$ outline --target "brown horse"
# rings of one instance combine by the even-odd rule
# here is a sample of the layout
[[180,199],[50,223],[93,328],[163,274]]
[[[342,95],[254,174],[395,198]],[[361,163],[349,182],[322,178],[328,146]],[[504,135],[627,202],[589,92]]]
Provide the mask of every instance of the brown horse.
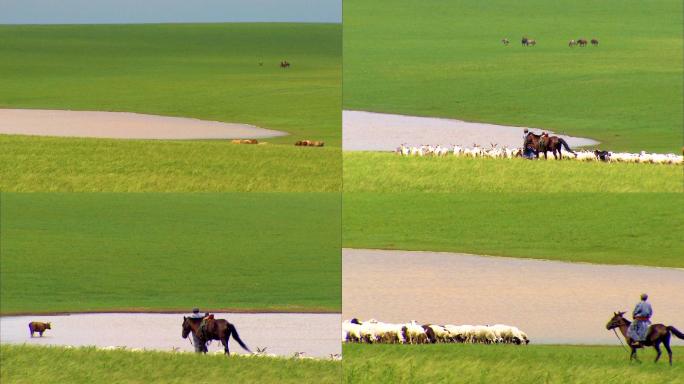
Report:
[[637,357],[637,349],[650,346],[653,346],[657,353],[654,363],[657,362],[661,356],[660,344],[662,343],[667,351],[669,356],[669,362],[672,366],[672,351],[670,347],[670,340],[672,334],[681,339],[684,339],[684,334],[672,326],[666,326],[662,324],[653,324],[648,328],[646,340],[641,342],[636,342],[626,335],[631,322],[623,317],[626,312],[615,312],[613,316],[606,326],[607,330],[612,330],[618,328],[623,335],[627,343],[631,347],[630,361],[634,360],[639,361]]
[[597,39],[593,38],[592,40],[591,38],[591,42],[592,46],[597,46],[599,45],[599,41]]
[[588,42],[586,39],[582,38],[581,38],[577,40],[577,44],[581,47],[583,47],[587,46]]
[[290,67],[290,63],[287,61],[285,60],[280,62],[280,67],[283,68],[288,68]]
[[551,151],[555,159],[562,159],[561,150],[563,146],[567,151],[576,155],[576,153],[572,150],[564,139],[556,136],[546,137],[544,144],[541,139],[543,137],[530,132],[527,136],[524,144],[524,148],[530,148],[534,150],[537,158],[539,158],[539,153],[543,151],[545,159],[547,159],[547,152]]
[[251,353],[251,351],[244,342],[240,338],[234,325],[223,319],[208,319],[203,333],[199,330],[202,319],[184,317],[182,325],[182,338],[187,338],[190,332],[194,333],[202,344],[206,346],[201,349],[203,353],[207,353],[206,343],[211,340],[220,340],[224,348],[225,354],[229,356],[229,340],[231,336],[235,339],[242,348]]

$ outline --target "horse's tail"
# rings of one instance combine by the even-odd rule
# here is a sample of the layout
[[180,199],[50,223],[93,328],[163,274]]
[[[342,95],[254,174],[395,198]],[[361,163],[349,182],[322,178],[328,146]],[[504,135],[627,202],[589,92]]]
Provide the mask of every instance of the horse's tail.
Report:
[[667,329],[673,334],[677,337],[681,339],[684,339],[684,333],[683,333],[672,326],[667,326]]
[[575,154],[575,152],[571,149],[567,143],[563,138],[558,138],[559,142],[566,150],[567,151],[572,153]]
[[242,348],[251,353],[251,351],[247,345],[242,341],[234,325],[229,323],[228,325],[230,333],[230,334],[239,344]]

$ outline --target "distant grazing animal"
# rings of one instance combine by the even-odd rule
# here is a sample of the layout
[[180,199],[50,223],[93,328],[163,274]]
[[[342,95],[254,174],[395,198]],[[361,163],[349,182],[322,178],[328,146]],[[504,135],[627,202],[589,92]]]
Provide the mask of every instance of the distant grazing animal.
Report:
[[301,140],[300,140],[295,143],[295,146],[302,146],[319,147],[323,147],[325,142],[321,141]]
[[34,333],[37,332],[39,333],[40,337],[42,337],[44,332],[49,329],[51,329],[51,323],[49,322],[45,323],[41,322],[30,322],[28,326],[29,326],[29,330],[32,338],[33,336],[34,338]]
[[591,42],[592,46],[597,46],[599,45],[599,41],[597,39],[593,38],[592,40],[591,38]]
[[506,46],[508,46],[510,42],[509,39],[505,38],[504,38],[500,41]]
[[587,39],[581,38],[577,40],[577,44],[581,47],[586,47],[588,43]]
[[527,44],[527,46],[536,46],[536,40],[532,39],[528,39]]
[[232,140],[231,143],[236,144],[258,144],[258,140],[254,139],[234,139],[236,140]]
[[594,154],[597,160],[608,162],[606,161],[610,161],[611,153],[607,151],[594,150]]
[[571,39],[568,44],[569,47],[575,47],[577,45],[577,41],[573,39]]
[[523,36],[521,40],[522,47],[523,46],[527,46],[528,44],[528,38],[525,36]]
[[288,61],[284,60],[280,62],[280,67],[283,68],[289,68],[291,64]]

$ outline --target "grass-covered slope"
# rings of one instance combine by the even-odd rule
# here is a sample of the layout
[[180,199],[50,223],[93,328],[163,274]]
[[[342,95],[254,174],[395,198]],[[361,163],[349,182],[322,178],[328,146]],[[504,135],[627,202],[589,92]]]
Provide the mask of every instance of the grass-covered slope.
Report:
[[2,193],[0,216],[0,314],[53,312],[173,310],[185,311],[197,305],[208,310],[309,311],[336,312],[340,310],[340,199],[338,193],[281,194],[277,193],[176,194],[154,193],[63,193],[27,194]]
[[214,355],[176,354],[161,352],[106,351],[89,348],[68,349],[56,347],[45,347],[1,345],[0,350],[3,364],[0,370],[0,380],[4,384],[83,383],[165,383],[218,382],[253,383],[339,383],[342,373],[341,362],[329,361],[233,357]]
[[[655,3],[632,0],[610,0],[597,2],[586,0],[547,1],[543,0],[505,1],[378,0],[374,1],[348,0],[344,8],[344,107],[350,109],[427,116],[450,117],[466,120],[545,128],[577,136],[594,138],[602,142],[601,147],[617,150],[679,152],[682,146],[683,116],[683,74],[682,1],[666,0]],[[568,40],[580,38],[599,38],[599,47],[568,48]],[[520,40],[523,34],[537,40],[537,46],[529,48],[521,48]],[[507,48],[500,41],[505,36],[512,41]]]
[[224,141],[156,141],[56,138],[0,135],[0,191],[15,192],[274,192],[328,192],[339,191],[341,187],[341,150],[337,148],[314,148],[274,145],[239,145]]
[[628,364],[628,353],[618,347],[578,346],[531,346],[522,347],[502,345],[451,345],[444,344],[416,346],[396,345],[344,345],[344,383],[413,383],[508,383],[515,384],[562,383],[585,384],[603,383],[608,384],[642,384],[663,383],[672,384],[681,383],[684,376],[684,347],[674,347],[674,367],[667,365],[666,354],[659,364],[652,364],[655,354],[652,349],[646,352],[640,351],[643,364]]
[[[340,145],[341,59],[341,38],[342,28],[340,24],[226,23],[219,24],[78,25],[22,26],[0,26],[0,79],[0,108],[37,108],[136,112],[250,124],[288,132],[293,135],[271,140],[288,144],[302,138],[325,141],[330,145]],[[279,67],[280,60],[288,60],[293,66],[286,70]]]
[[587,163],[571,161],[530,161],[519,159],[490,159],[418,157],[407,158],[388,153],[344,152],[344,188],[345,192],[511,192],[682,192],[684,187],[684,176],[682,167],[656,164],[596,163]]
[[363,248],[453,252],[606,264],[629,264],[684,268],[684,241],[681,236],[684,231],[684,196],[680,193],[476,193],[357,193],[344,193],[343,210],[343,246],[353,248]]

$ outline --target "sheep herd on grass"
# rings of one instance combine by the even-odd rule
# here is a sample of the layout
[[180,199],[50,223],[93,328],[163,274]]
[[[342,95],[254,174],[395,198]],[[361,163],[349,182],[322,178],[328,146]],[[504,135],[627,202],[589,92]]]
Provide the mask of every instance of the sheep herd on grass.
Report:
[[[459,145],[455,145],[451,148],[438,145],[409,146],[405,144],[401,144],[395,151],[398,155],[409,157],[413,156],[424,157],[445,157],[450,156],[472,158],[493,158],[510,159],[524,156],[522,148],[517,148],[499,147],[496,144],[492,143],[490,148],[485,148],[475,144],[471,147],[464,147]],[[567,153],[561,158],[571,160],[588,162],[597,161],[606,162],[639,163],[683,165],[684,161],[684,157],[673,153],[663,154],[641,152],[635,153],[601,151],[597,150],[593,151],[581,150],[569,154]]]
[[[305,352],[294,352],[291,356],[286,356],[268,353],[266,347],[257,347],[255,352],[248,354],[233,354],[230,356],[234,356],[246,358],[252,357],[265,358],[289,359],[310,360],[323,360],[326,358],[318,358],[307,356]],[[157,351],[156,349],[134,348],[129,348],[125,346],[107,346],[103,347],[98,347],[98,349],[106,351],[112,351],[116,350],[120,351],[139,352],[148,352]],[[194,351],[185,351],[178,347],[174,347],[169,351],[172,353],[181,353],[194,354]],[[329,354],[326,360],[341,360],[341,354]],[[210,354],[212,355],[221,356],[225,356],[225,352],[221,349]],[[63,346],[63,348],[68,349],[74,348],[74,346],[68,345]]]
[[385,344],[423,344],[446,343],[495,344],[508,344],[525,345],[529,343],[529,338],[525,333],[516,327],[502,324],[490,325],[452,325],[420,324],[413,320],[407,323],[386,323],[373,319],[362,322],[355,318],[343,322],[342,331],[342,338],[344,342],[352,343]]

